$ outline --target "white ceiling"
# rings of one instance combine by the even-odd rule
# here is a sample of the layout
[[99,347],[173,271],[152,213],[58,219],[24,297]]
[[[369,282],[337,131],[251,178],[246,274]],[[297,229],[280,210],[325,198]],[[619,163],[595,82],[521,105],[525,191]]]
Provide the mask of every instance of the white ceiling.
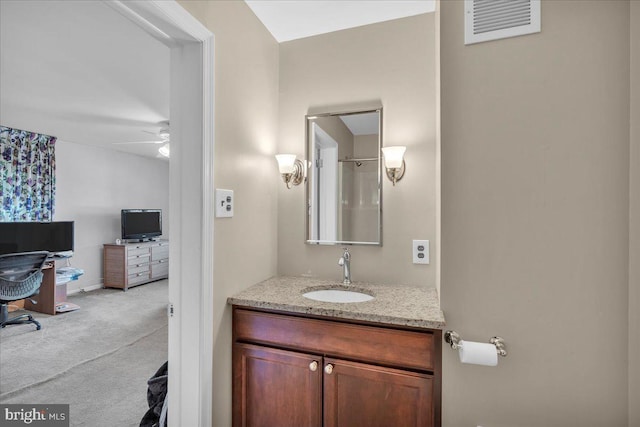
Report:
[[369,135],[378,134],[379,130],[379,113],[375,112],[370,113],[357,114],[338,116],[349,129],[353,135]]
[[435,11],[435,0],[295,0],[244,0],[278,42],[282,42],[385,21],[431,12]]
[[[101,1],[36,0],[0,0],[0,125],[57,136],[59,140],[108,148],[156,158],[160,144],[121,144],[122,142],[157,140],[156,135],[169,121],[169,48]],[[435,6],[434,0],[388,0],[324,1],[308,0],[286,1],[259,0],[246,2],[279,42],[432,11]]]
[[28,1],[0,0],[0,124],[11,127],[52,135],[63,141],[100,146],[156,158],[159,144],[112,144],[118,142],[152,140],[169,119],[169,49],[113,9],[98,1]]

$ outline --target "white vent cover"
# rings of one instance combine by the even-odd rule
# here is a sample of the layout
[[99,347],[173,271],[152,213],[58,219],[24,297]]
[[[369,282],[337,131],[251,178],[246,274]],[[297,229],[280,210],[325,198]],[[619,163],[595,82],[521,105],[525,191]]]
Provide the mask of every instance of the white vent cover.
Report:
[[470,44],[540,32],[541,28],[540,17],[540,0],[465,0],[465,45]]

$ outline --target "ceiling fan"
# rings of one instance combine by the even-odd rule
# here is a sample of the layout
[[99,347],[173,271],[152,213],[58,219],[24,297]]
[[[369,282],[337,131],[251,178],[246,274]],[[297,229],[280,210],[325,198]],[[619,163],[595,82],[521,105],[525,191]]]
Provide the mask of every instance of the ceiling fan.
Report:
[[159,124],[163,127],[157,132],[151,132],[145,130],[141,131],[152,135],[156,138],[148,140],[117,142],[111,143],[115,145],[138,144],[165,144],[170,142],[170,134],[169,121],[166,122],[162,122]]
[[157,132],[152,132],[143,130],[143,132],[154,135],[155,139],[137,141],[117,142],[111,143],[115,145],[138,144],[156,144],[161,145],[158,149],[159,157],[170,157],[170,134],[169,121],[159,123],[163,127]]

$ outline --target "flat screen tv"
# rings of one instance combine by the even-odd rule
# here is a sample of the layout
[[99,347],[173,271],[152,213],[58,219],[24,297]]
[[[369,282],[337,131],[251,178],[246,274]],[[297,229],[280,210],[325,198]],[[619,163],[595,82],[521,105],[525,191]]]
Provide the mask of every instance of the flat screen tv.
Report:
[[137,240],[142,241],[146,239],[151,239],[162,235],[162,211],[159,209],[123,209],[121,212],[121,236],[123,240]]
[[37,251],[48,251],[53,255],[71,252],[74,250],[74,221],[58,221],[56,222],[0,222],[0,255],[4,254]]

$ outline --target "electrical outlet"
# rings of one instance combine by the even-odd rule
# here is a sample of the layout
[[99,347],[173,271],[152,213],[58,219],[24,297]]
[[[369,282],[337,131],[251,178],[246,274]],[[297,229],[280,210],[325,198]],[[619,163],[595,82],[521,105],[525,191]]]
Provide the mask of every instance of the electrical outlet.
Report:
[[233,217],[234,211],[234,194],[233,190],[220,189],[216,189],[215,192],[216,213],[216,217]]
[[413,264],[429,264],[429,240],[413,240]]

